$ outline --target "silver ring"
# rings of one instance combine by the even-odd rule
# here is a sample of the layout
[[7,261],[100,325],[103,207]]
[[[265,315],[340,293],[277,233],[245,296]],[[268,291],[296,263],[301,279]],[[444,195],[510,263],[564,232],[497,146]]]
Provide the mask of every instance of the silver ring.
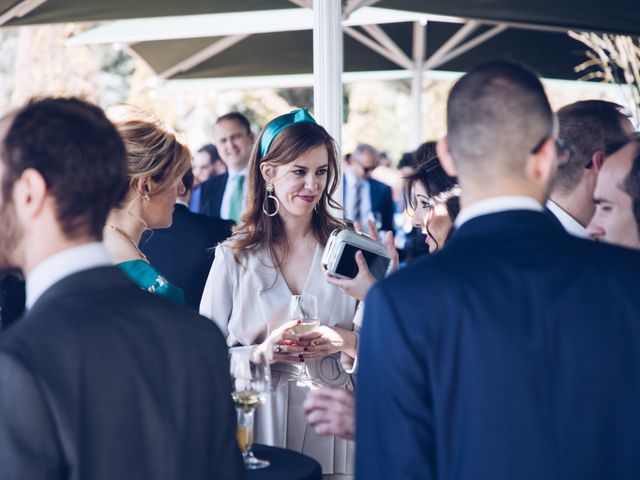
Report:
[[274,348],[275,353],[281,353],[282,351],[282,349],[281,345],[276,345],[275,350]]

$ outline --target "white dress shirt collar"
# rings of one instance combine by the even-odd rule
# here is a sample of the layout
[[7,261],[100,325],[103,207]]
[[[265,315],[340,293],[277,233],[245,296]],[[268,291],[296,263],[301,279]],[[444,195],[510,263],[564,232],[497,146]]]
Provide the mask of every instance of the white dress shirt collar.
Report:
[[528,196],[506,196],[500,196],[492,197],[477,201],[466,207],[461,210],[454,223],[455,227],[457,228],[470,219],[484,215],[513,210],[529,210],[543,212],[543,207],[539,202],[533,198]]
[[584,227],[557,204],[551,200],[547,200],[546,207],[549,209],[562,225],[567,232],[572,235],[581,238],[589,238],[585,227]]
[[246,176],[247,174],[248,168],[246,167],[240,170],[234,170],[233,168],[229,167],[228,168],[229,181],[231,181],[240,175]]
[[103,243],[99,242],[93,242],[67,248],[45,259],[34,268],[26,280],[26,309],[31,308],[42,294],[57,282],[66,277],[77,272],[101,266],[111,265],[112,261]]

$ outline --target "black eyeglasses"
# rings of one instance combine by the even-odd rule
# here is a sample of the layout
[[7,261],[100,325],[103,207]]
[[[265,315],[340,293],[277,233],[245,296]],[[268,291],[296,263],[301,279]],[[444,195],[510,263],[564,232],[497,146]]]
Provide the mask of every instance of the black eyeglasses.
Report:
[[[574,149],[569,143],[564,140],[560,138],[554,138],[557,153],[558,161],[558,166],[562,166],[568,164],[573,157],[574,153]],[[532,154],[537,154],[546,142],[551,136],[546,136],[541,139],[531,151]]]

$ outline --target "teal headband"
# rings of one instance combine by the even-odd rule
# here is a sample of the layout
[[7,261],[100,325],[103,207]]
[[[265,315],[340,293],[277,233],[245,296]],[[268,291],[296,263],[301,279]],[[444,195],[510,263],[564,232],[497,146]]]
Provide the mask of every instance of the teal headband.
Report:
[[280,116],[271,121],[265,130],[260,140],[260,152],[262,158],[268,153],[271,144],[275,138],[279,135],[281,131],[292,125],[305,122],[316,123],[315,119],[311,116],[306,108],[293,110],[289,113]]

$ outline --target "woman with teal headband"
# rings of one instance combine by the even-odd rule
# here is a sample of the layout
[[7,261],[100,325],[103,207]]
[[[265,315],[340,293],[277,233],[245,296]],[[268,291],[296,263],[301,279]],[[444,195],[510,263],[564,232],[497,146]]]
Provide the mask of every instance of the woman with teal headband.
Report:
[[[211,318],[225,334],[229,345],[254,345],[256,350],[265,351],[272,360],[273,393],[270,400],[256,411],[256,441],[297,450],[314,457],[321,465],[324,473],[333,478],[353,478],[353,442],[335,437],[318,435],[306,422],[302,405],[310,386],[295,381],[304,361],[315,384],[347,389],[353,388],[351,373],[355,363],[358,323],[356,319],[357,301],[326,281],[320,263],[326,242],[332,230],[343,225],[329,210],[341,208],[332,198],[339,184],[338,157],[334,141],[304,108],[276,118],[265,127],[256,144],[248,168],[247,209],[233,237],[218,247],[201,302],[201,313]],[[320,326],[312,334],[302,335],[292,332],[295,323],[288,320],[289,301],[293,294],[309,294],[317,297]]]

